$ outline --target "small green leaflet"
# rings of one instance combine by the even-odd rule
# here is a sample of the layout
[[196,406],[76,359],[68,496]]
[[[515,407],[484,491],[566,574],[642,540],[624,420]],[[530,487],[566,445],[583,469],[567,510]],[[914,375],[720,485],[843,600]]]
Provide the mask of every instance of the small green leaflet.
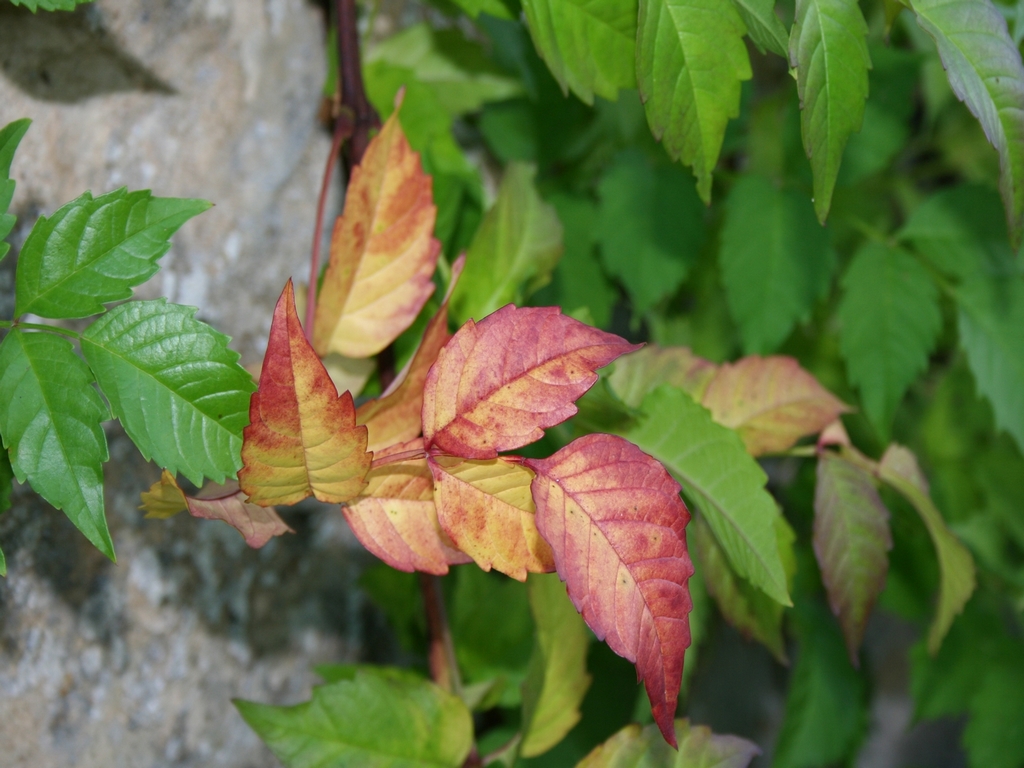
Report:
[[787,663],[782,626],[783,606],[752,586],[749,582],[735,574],[709,526],[702,517],[695,517],[689,525],[690,548],[695,552],[708,593],[713,597],[723,617],[747,639],[753,639],[765,646],[781,664]]
[[[641,407],[644,418],[639,426],[626,430],[622,435],[663,463],[682,484],[685,495],[693,500],[711,527],[735,571],[779,603],[790,605],[786,575],[779,549],[774,521],[779,513],[775,502],[765,489],[766,477],[757,462],[747,453],[735,432],[712,421],[711,414],[683,391],[664,384],[646,396]],[[674,429],[666,430],[664,424],[672,424]]]
[[1000,279],[983,277],[966,282],[953,292],[959,306],[958,323],[960,341],[979,389],[992,403],[997,425],[1012,435],[1020,449],[1024,451],[1024,370],[1024,275],[1008,275]]
[[936,614],[928,633],[928,651],[932,654],[937,653],[944,637],[956,616],[963,608],[976,587],[975,566],[971,554],[947,527],[941,514],[931,500],[926,482],[913,453],[900,445],[891,444],[879,463],[878,477],[900,493],[915,507],[926,527],[935,547],[941,574],[939,599]]
[[84,4],[93,0],[10,0],[16,6],[21,5],[34,13],[39,9],[46,11],[71,11],[75,9],[77,5]]
[[978,119],[989,141],[998,151],[1000,162],[1000,185],[1009,232],[1015,248],[1019,246],[1024,232],[1024,68],[1019,51],[1009,35],[1005,19],[990,0],[911,0],[910,5],[917,16],[917,22],[935,41],[952,90]]
[[10,123],[0,130],[0,261],[5,257],[10,248],[9,244],[3,241],[13,229],[16,219],[14,215],[7,213],[15,191],[15,183],[10,177],[10,169],[16,149],[31,123],[30,119],[22,119]]
[[895,410],[907,389],[927,368],[929,355],[935,346],[941,327],[937,288],[926,269],[905,251],[882,243],[867,242],[857,253],[842,279],[843,295],[838,312],[840,324],[840,348],[848,368],[850,382],[860,390],[865,411],[883,439],[887,439]]
[[600,246],[601,258],[609,274],[619,279],[629,293],[635,315],[640,317],[678,289],[696,260],[704,235],[704,208],[685,174],[678,166],[666,165],[652,166],[639,151],[628,151],[619,155],[603,175],[598,188],[600,202],[596,233]]
[[513,162],[506,168],[495,204],[486,214],[468,250],[465,268],[451,299],[451,313],[460,324],[470,317],[478,321],[509,302],[517,303],[548,282],[562,252],[562,227],[554,209],[540,198],[534,186],[536,167]]
[[431,88],[444,109],[453,117],[478,110],[485,102],[505,100],[522,94],[522,85],[492,63],[479,44],[468,40],[457,28],[435,31],[422,22],[407,28],[370,49],[366,57],[367,62],[384,61],[390,65],[414,71],[417,81]]
[[767,178],[747,174],[735,184],[726,202],[726,218],[721,237],[720,262],[728,306],[740,329],[745,353],[765,354],[774,352],[790,333],[796,322],[807,318],[815,302],[828,291],[835,263],[828,230],[818,225],[806,196],[793,190],[780,190]]
[[635,43],[637,35],[637,0],[523,0],[523,9],[537,50],[564,91],[572,90],[587,105],[593,104],[595,94],[609,100],[617,100],[619,89],[636,87]]
[[39,217],[20,252],[16,276],[16,316],[31,313],[50,318],[80,318],[103,312],[103,304],[131,297],[132,287],[141,284],[158,270],[156,262],[170,247],[168,239],[187,220],[211,207],[210,203],[200,200],[152,197],[148,190],[129,192],[123,188],[94,199],[88,192],[62,207],[50,217]]
[[314,688],[311,702],[280,708],[235,699],[235,704],[244,719],[288,768],[324,768],[347,765],[369,768],[461,768],[472,746],[473,731],[470,713],[461,700],[428,682],[363,667],[352,678]]
[[773,768],[814,768],[825,765],[844,764],[850,759],[865,729],[867,717],[864,680],[850,665],[840,633],[827,609],[813,600],[800,600],[794,613],[799,645],[786,702],[784,719],[776,747]]
[[747,33],[752,40],[762,53],[769,50],[783,57],[787,57],[789,34],[774,10],[774,0],[732,0],[746,27]]
[[94,379],[91,371],[74,352],[69,341],[53,334],[12,329],[0,345],[0,430],[18,482],[28,482],[45,500],[64,513],[100,551],[114,561],[114,548],[107,526],[104,510],[102,463],[109,457],[101,422],[109,418],[109,411],[92,384]]
[[712,172],[717,162],[728,120],[739,115],[741,81],[750,79],[752,74],[746,48],[743,42],[744,24],[731,0],[640,0],[637,45],[638,84],[653,135],[663,142],[670,156],[693,168],[700,197],[708,204],[711,198]]
[[801,129],[805,151],[810,160],[814,179],[814,207],[819,221],[825,222],[844,149],[850,135],[860,129],[868,87],[868,70],[871,64],[866,42],[867,26],[856,0],[797,0],[795,18],[789,42],[790,65],[797,70],[797,83],[801,104]]
[[859,667],[859,650],[870,613],[885,584],[888,567],[888,552],[892,547],[888,512],[877,492],[874,479],[868,471],[832,452],[823,449],[818,459],[814,504],[813,546],[833,613],[839,618],[851,662]]
[[580,719],[580,706],[591,682],[586,665],[590,634],[583,620],[567,597],[566,588],[555,574],[531,574],[527,582],[531,609],[537,630],[536,641],[523,686],[523,737],[520,753],[524,758],[539,755],[559,743]]
[[81,348],[114,412],[143,456],[201,486],[204,476],[218,482],[234,475],[240,466],[241,432],[247,423],[250,394],[256,388],[251,375],[237,364],[238,354],[227,348],[228,338],[193,317],[197,309],[168,303],[164,300],[128,302],[112,309],[91,325],[82,336]]
[[707,726],[693,726],[685,719],[677,719],[674,726],[679,750],[674,750],[663,740],[655,724],[642,728],[637,724],[628,725],[595,749],[577,764],[576,768],[747,768],[754,757],[760,754],[760,749],[753,743],[738,736],[713,734]]
[[1019,727],[1024,720],[1024,647],[1017,643],[1013,653],[997,662],[992,659],[986,667],[979,688],[970,702],[969,709],[971,716],[963,735],[963,742],[972,766],[984,766],[988,768],[1018,768],[1024,761],[1024,728]]

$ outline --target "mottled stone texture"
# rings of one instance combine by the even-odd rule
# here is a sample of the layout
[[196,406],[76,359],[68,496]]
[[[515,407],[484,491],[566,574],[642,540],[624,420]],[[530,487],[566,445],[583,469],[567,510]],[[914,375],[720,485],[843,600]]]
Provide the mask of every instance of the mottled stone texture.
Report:
[[[137,509],[139,493],[159,477],[115,426],[111,428],[106,501],[119,564],[107,562],[64,517],[24,488],[15,488],[14,509],[0,517],[0,544],[7,555],[9,576],[0,582],[0,767],[272,766],[278,764],[231,707],[232,696],[286,704],[308,698],[314,663],[363,659],[365,624],[376,624],[354,583],[367,559],[335,509],[312,505],[285,514],[297,532],[252,552],[227,525],[180,516],[169,521],[145,521]],[[322,11],[305,0],[100,0],[71,14],[31,14],[0,2],[0,124],[26,115],[35,121],[15,158],[15,252],[37,214],[48,213],[88,189],[98,194],[122,186],[153,189],[156,195],[205,197],[217,206],[182,228],[158,275],[137,294],[200,306],[200,316],[232,336],[247,365],[260,362],[275,299],[289,275],[304,277],[316,197],[330,138],[315,123],[325,69]],[[14,255],[0,266],[0,311],[11,317]]]

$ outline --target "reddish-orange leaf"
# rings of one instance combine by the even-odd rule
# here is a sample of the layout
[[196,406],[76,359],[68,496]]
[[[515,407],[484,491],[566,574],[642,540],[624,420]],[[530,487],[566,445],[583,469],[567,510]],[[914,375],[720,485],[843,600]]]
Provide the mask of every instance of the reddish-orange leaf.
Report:
[[333,351],[351,357],[366,357],[380,352],[411,324],[435,288],[431,279],[441,247],[432,234],[436,217],[431,178],[423,172],[418,154],[411,149],[401,129],[396,111],[369,145],[359,166],[354,169],[347,190],[343,214],[337,221],[332,235],[330,260],[317,301],[313,336],[314,346],[321,356]]
[[409,441],[422,433],[421,415],[423,398],[423,389],[428,370],[451,335],[448,330],[448,302],[464,266],[465,255],[458,258],[452,266],[452,272],[447,295],[438,311],[428,324],[416,353],[385,393],[379,398],[365,403],[356,410],[357,423],[366,425],[369,433],[368,449],[374,451],[401,442]]
[[699,402],[717,369],[717,365],[695,355],[687,347],[672,347],[662,348],[655,345],[648,345],[621,358],[615,365],[615,369],[609,377],[609,384],[623,402],[634,408],[639,407],[647,394],[661,384],[671,384],[683,390]]
[[178,485],[173,475],[164,469],[160,480],[146,492],[142,493],[142,508],[147,510],[147,518],[167,518],[187,509],[191,515],[198,518],[222,520],[240,532],[249,546],[253,548],[261,548],[272,538],[287,532],[294,532],[279,516],[274,508],[247,503],[243,493],[230,485],[221,487],[214,495],[200,498],[187,496]]
[[710,410],[715,421],[738,431],[750,453],[754,456],[787,450],[802,436],[819,432],[850,408],[824,388],[792,358],[779,356],[766,357],[750,356],[731,364],[723,364],[709,384],[701,403]]
[[[394,568],[409,572],[417,570],[438,575],[447,574],[449,565],[471,562],[471,558],[458,550],[439,526],[435,509],[433,480],[424,457],[373,467],[367,476],[367,486],[359,499],[341,510],[357,538],[369,551]],[[375,460],[381,461],[393,456],[422,448],[422,439],[416,439],[376,454]]]
[[435,482],[435,503],[440,524],[456,545],[486,571],[492,568],[523,582],[529,572],[545,573],[555,569],[551,549],[537,531],[531,485],[535,475],[516,459],[503,457],[490,460],[470,460],[449,456],[437,456],[427,460]]
[[366,427],[356,426],[354,404],[350,393],[346,392],[340,397],[320,359],[306,340],[295,310],[291,281],[288,281],[275,310],[258,389],[250,398],[250,424],[244,429],[242,452],[243,467],[238,474],[240,485],[252,502],[264,506],[294,503],[310,495],[326,502],[341,503],[353,498],[362,491],[373,455],[366,453]]
[[563,315],[558,307],[518,308],[509,304],[477,323],[470,319],[442,349],[426,378],[422,413],[423,433],[429,451],[485,460],[540,439],[544,429],[562,422],[578,412],[574,402],[598,380],[595,371],[626,352],[640,348],[617,336],[598,330]]
[[673,723],[686,649],[690,644],[689,612],[693,608],[687,583],[693,571],[684,534],[690,515],[679,495],[680,487],[661,464],[628,441],[615,436],[592,434],[574,441],[548,459],[525,461],[538,474],[533,483],[538,529],[551,546],[559,577],[566,582],[570,598],[592,630],[620,655],[634,662],[650,699],[654,718],[666,740],[675,746]]

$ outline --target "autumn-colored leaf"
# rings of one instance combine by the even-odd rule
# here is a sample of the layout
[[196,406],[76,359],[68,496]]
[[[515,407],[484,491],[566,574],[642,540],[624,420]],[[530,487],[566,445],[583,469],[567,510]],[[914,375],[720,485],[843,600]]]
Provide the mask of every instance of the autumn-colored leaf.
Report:
[[660,463],[623,438],[594,433],[578,439],[549,458],[524,462],[538,474],[533,483],[538,529],[551,546],[558,575],[566,582],[569,596],[591,629],[615,652],[636,664],[639,679],[644,680],[655,720],[667,742],[676,745],[673,722],[681,682],[684,654],[691,641],[688,616],[692,606],[687,583],[694,570],[686,546],[685,528],[690,516],[680,496],[680,487]]
[[224,521],[242,534],[247,545],[257,549],[262,547],[274,537],[293,530],[282,520],[273,507],[262,507],[245,501],[245,494],[232,485],[222,486],[212,497],[197,497],[187,496],[178,485],[173,475],[165,469],[160,479],[148,491],[141,493],[142,509],[147,511],[146,518],[168,518],[186,509],[193,517]]
[[936,549],[940,570],[940,586],[937,610],[928,634],[927,645],[929,653],[936,654],[956,615],[960,613],[976,587],[975,565],[970,552],[948,528],[940,512],[930,497],[927,484],[913,453],[903,446],[892,444],[887,449],[879,463],[878,474],[881,479],[898,491],[915,507],[926,527]]
[[820,385],[814,377],[799,366],[794,358],[779,356],[761,357],[753,354],[734,363],[721,365],[703,395],[702,404],[710,410],[715,421],[736,430],[741,436],[748,451],[755,456],[787,450],[802,436],[819,432],[849,408]]
[[424,331],[422,339],[413,357],[388,389],[379,398],[366,402],[356,410],[356,423],[366,425],[368,432],[368,450],[375,451],[393,444],[407,441],[419,436],[422,430],[421,418],[424,383],[430,367],[436,359],[440,350],[451,336],[448,330],[448,303],[465,263],[465,256],[461,256],[452,264],[452,271],[447,294],[441,306]]
[[296,312],[290,279],[276,305],[258,389],[250,399],[250,424],[243,430],[242,467],[238,474],[241,486],[252,502],[264,506],[294,503],[311,495],[324,502],[344,503],[362,492],[372,456],[366,452],[367,428],[355,424],[355,410],[351,394],[347,391],[340,397],[318,356],[306,340]]
[[661,384],[670,384],[683,390],[696,400],[700,402],[718,367],[709,361],[694,355],[690,349],[685,347],[659,347],[652,344],[622,357],[616,362],[614,370],[608,378],[610,386],[625,404],[638,409],[647,394]]
[[477,459],[488,459],[538,440],[543,434],[543,429],[561,423],[578,412],[574,402],[598,380],[595,370],[639,346],[565,316],[557,307],[518,308],[509,304],[478,322],[469,319],[442,349],[426,378],[422,413],[423,433],[428,450]]
[[551,549],[537,531],[531,485],[535,474],[514,459],[504,457],[488,460],[471,460],[448,456],[437,456],[429,459],[428,463],[434,479],[434,497],[441,526],[458,548],[470,556],[484,571],[493,568],[520,581],[525,581],[528,572],[545,573],[554,569]]
[[435,288],[432,279],[441,244],[432,236],[437,210],[433,202],[431,177],[423,172],[419,155],[410,148],[395,112],[368,146],[360,165],[354,169],[346,191],[345,208],[333,231],[330,258],[317,303],[312,342],[321,357],[332,351],[351,357],[367,357],[381,351],[411,324]]
[[577,764],[576,768],[680,768],[746,768],[761,751],[754,743],[737,736],[714,734],[707,726],[691,725],[687,719],[677,719],[674,724],[675,737],[678,742],[678,751],[673,751],[659,739],[653,726],[642,727],[635,723],[628,725],[597,747]]
[[[470,562],[471,558],[456,549],[439,525],[434,503],[434,483],[425,458],[416,458],[371,468],[366,477],[367,485],[357,500],[341,509],[354,534],[368,550],[393,568],[409,572],[417,570],[438,575],[447,574],[449,565]],[[422,439],[416,439],[406,443],[398,444],[375,455],[375,461],[383,461],[393,456],[422,449]]]
[[814,550],[833,612],[838,616],[850,658],[854,666],[859,666],[859,649],[870,613],[884,586],[888,567],[888,551],[892,546],[888,511],[878,494],[871,474],[865,469],[833,452],[825,450],[819,454],[814,504],[815,513],[813,536]]

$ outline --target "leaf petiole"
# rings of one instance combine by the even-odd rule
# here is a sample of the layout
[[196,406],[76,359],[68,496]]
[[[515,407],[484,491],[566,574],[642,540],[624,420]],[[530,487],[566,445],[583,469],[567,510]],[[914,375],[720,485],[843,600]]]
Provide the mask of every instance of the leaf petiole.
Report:
[[77,339],[80,339],[80,334],[74,331],[62,327],[36,323],[24,322],[13,320],[0,321],[0,328],[23,328],[51,332]]

